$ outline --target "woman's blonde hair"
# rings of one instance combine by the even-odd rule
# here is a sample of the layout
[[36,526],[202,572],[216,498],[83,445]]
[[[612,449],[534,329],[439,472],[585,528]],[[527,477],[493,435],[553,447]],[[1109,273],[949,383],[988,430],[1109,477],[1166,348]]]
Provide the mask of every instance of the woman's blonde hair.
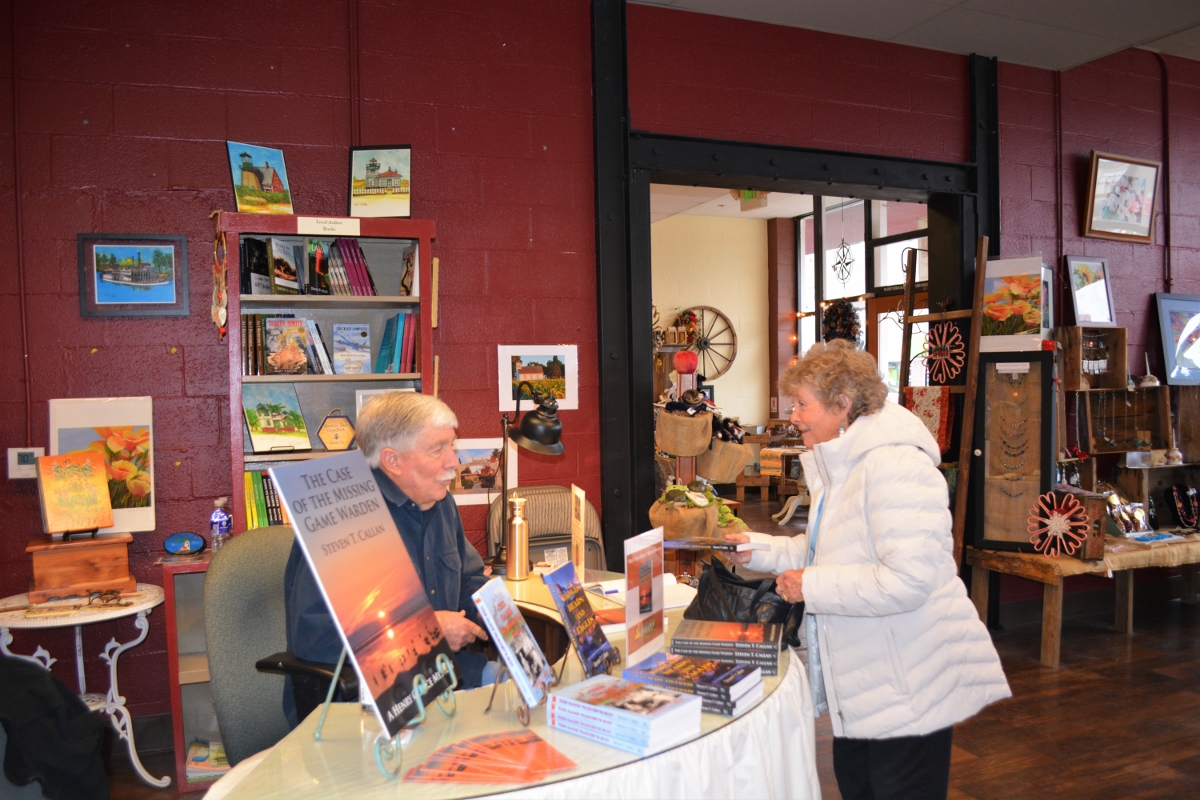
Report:
[[846,396],[851,403],[847,424],[852,423],[860,416],[876,413],[882,408],[887,396],[887,389],[880,375],[874,358],[847,340],[835,339],[827,343],[813,345],[800,361],[786,370],[780,381],[781,392],[788,396],[794,396],[800,386],[805,386],[826,407],[835,408],[840,396]]

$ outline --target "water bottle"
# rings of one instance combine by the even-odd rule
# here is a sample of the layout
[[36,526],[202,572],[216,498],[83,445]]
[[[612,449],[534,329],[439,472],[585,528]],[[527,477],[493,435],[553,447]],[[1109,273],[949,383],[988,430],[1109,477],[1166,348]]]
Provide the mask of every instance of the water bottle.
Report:
[[211,550],[214,555],[230,538],[232,526],[232,519],[225,507],[228,502],[228,497],[222,497],[214,501],[214,510],[210,518],[210,530]]

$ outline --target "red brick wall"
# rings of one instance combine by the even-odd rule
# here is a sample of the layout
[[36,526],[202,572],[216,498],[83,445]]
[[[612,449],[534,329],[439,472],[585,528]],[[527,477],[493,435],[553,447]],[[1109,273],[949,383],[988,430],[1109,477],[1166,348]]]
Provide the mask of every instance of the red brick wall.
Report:
[[[347,4],[304,1],[265,10],[261,3],[206,4],[190,0],[162,5],[112,0],[17,8],[18,128],[32,384],[32,445],[47,445],[49,398],[148,394],[154,396],[157,531],[136,536],[131,559],[138,580],[161,583],[156,560],[164,537],[178,530],[202,530],[215,497],[230,494],[227,353],[208,321],[212,208],[235,209],[224,139],[283,148],[297,213],[345,214],[350,124]],[[361,137],[364,144],[410,143],[414,149],[414,216],[439,223],[433,254],[441,259],[440,324],[432,343],[441,361],[440,393],[458,412],[463,437],[499,437],[495,344],[578,343],[581,409],[563,412],[567,453],[557,459],[521,452],[521,483],[575,483],[600,496],[591,130],[589,4],[583,0],[506,0],[489,3],[421,0],[401,3],[360,3]],[[78,310],[75,238],[79,232],[186,233],[189,238],[191,315],[185,319],[82,319]],[[0,445],[26,444],[13,188],[12,41],[8,10],[0,18],[0,246],[7,276],[0,291]],[[35,485],[5,481],[0,487],[6,534],[0,538],[0,597],[27,590],[31,572],[24,539],[40,525]],[[147,641],[122,657],[122,687],[136,715],[168,711],[164,619],[157,611]],[[53,671],[73,686],[70,635],[48,632],[36,636],[16,633],[15,650],[28,653],[42,643],[60,660]],[[97,655],[111,636],[126,639],[133,627],[113,624],[84,629],[90,686],[104,685]],[[485,508],[463,509],[470,537],[482,543]]]

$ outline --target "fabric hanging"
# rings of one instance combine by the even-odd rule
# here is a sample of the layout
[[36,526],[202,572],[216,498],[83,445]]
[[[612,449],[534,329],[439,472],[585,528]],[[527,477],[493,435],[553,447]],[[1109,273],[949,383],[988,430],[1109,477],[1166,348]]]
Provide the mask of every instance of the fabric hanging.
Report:
[[940,450],[944,453],[949,450],[951,443],[953,416],[953,406],[950,395],[950,386],[913,387],[905,387],[906,407],[924,422],[936,440]]

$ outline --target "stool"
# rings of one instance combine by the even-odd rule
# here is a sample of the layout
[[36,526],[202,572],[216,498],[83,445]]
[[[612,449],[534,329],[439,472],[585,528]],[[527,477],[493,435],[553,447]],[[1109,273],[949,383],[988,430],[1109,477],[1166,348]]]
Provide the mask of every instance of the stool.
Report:
[[744,502],[745,498],[745,491],[746,487],[759,487],[761,500],[766,501],[769,499],[771,477],[762,475],[755,476],[739,475],[736,479],[736,494],[737,502]]

